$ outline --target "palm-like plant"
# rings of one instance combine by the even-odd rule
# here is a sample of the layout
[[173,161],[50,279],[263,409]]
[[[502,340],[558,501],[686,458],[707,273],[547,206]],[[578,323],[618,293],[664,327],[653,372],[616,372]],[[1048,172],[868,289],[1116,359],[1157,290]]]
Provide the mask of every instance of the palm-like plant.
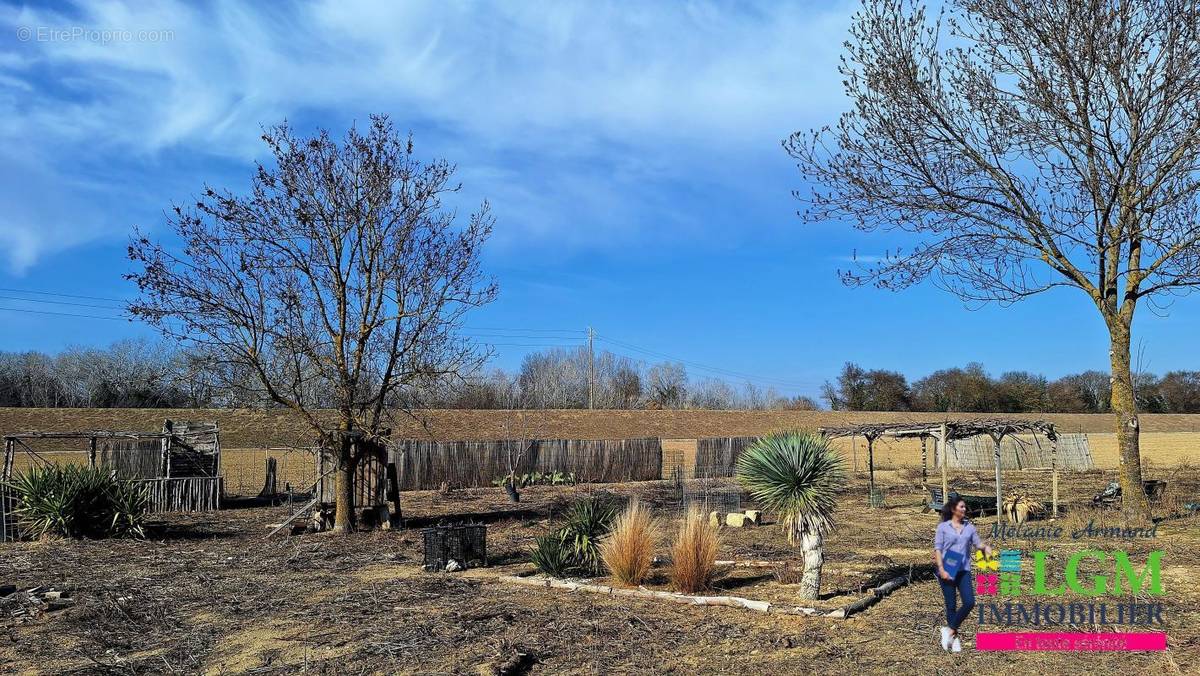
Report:
[[823,564],[823,538],[832,528],[837,493],[845,483],[845,473],[841,456],[833,450],[825,437],[811,432],[790,431],[771,434],[761,438],[743,452],[737,462],[737,479],[763,509],[777,514],[791,544],[799,542],[804,558],[804,571],[800,588],[801,599],[817,599],[819,593],[821,568]]

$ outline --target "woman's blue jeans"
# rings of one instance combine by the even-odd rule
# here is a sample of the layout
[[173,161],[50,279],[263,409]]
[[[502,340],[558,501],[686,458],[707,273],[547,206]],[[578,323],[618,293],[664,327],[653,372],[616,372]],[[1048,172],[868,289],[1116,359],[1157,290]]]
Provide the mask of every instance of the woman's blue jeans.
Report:
[[[943,594],[946,610],[946,615],[949,627],[956,631],[964,620],[969,616],[975,604],[974,592],[972,588],[972,578],[968,570],[960,570],[952,581],[947,581],[939,577],[938,580]],[[956,591],[962,602],[956,611]]]

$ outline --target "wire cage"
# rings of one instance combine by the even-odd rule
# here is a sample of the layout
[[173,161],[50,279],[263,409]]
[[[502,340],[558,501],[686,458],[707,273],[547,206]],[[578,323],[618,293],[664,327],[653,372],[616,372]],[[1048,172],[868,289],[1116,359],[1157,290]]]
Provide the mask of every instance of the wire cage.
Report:
[[695,505],[705,512],[717,511],[723,514],[742,511],[742,499],[741,490],[734,488],[714,488],[705,486],[696,490],[685,491],[682,509],[686,510]]
[[463,525],[441,526],[423,529],[424,545],[424,569],[431,572],[445,570],[450,562],[454,561],[464,568],[474,565],[488,567],[486,544],[487,525],[479,525]]

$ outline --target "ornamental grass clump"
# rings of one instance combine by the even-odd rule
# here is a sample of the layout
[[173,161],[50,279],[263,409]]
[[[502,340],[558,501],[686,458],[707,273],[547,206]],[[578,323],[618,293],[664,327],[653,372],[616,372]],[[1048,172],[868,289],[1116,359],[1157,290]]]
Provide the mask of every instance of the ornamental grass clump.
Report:
[[823,537],[832,530],[837,496],[845,484],[844,464],[840,455],[834,451],[825,436],[807,432],[782,432],[764,436],[744,451],[737,461],[737,479],[757,503],[767,511],[776,513],[790,543],[799,544],[803,553],[804,571],[800,585],[800,597],[809,600],[818,599],[823,558]]
[[718,528],[712,524],[698,507],[692,507],[687,513],[671,550],[672,564],[670,575],[671,583],[681,593],[696,593],[710,588],[718,573],[716,562],[721,540]]
[[654,551],[660,538],[660,529],[650,510],[635,499],[630,503],[629,507],[615,519],[611,533],[600,543],[600,554],[603,562],[616,582],[631,586],[641,584],[649,575],[654,561]]
[[17,476],[9,485],[18,502],[15,512],[23,537],[35,539],[50,536],[73,538],[144,537],[143,527],[148,508],[148,498],[145,489],[115,478],[106,470],[73,465],[38,467]]

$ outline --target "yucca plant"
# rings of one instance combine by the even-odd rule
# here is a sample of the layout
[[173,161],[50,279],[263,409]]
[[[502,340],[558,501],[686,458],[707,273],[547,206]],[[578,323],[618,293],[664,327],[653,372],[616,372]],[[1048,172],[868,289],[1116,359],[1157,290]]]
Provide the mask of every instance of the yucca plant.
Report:
[[565,523],[562,530],[570,547],[575,566],[590,574],[599,574],[603,569],[603,563],[599,548],[602,538],[608,534],[620,508],[611,500],[598,496],[580,499],[572,504],[565,515]]
[[23,535],[28,538],[39,538],[48,535],[76,538],[97,538],[126,535],[143,536],[143,525],[149,502],[144,490],[114,478],[104,470],[73,465],[55,465],[33,469],[16,477],[9,485],[19,501],[15,511]]
[[562,577],[568,572],[572,565],[571,548],[566,539],[565,532],[560,530],[535,538],[535,546],[531,555],[532,561],[536,568],[541,572],[554,577]]
[[737,462],[737,480],[763,509],[778,515],[790,544],[799,544],[803,553],[804,571],[800,587],[800,597],[804,599],[818,599],[823,558],[823,538],[832,528],[837,494],[845,484],[845,472],[841,456],[834,451],[825,437],[811,432],[788,431],[770,434],[759,439],[742,453]]
[[619,509],[611,500],[597,496],[582,499],[572,504],[565,515],[563,526],[546,535],[537,538],[531,555],[534,564],[540,571],[556,577],[561,577],[572,570],[588,575],[598,575],[603,569],[603,560],[600,550],[600,545],[605,536],[609,534]]
[[617,582],[627,585],[638,585],[649,575],[653,563],[655,547],[660,538],[660,529],[650,510],[634,498],[626,510],[617,516],[610,534],[600,543],[600,552],[603,563]]

